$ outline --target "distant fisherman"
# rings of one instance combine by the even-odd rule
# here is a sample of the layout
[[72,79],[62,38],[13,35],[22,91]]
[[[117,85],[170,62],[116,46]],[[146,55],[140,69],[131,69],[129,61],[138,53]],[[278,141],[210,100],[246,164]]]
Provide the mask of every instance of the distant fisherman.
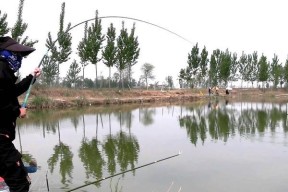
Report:
[[26,108],[21,108],[17,97],[27,91],[34,76],[39,77],[42,71],[38,68],[35,68],[33,72],[16,84],[17,78],[14,73],[18,71],[21,66],[23,57],[27,56],[36,49],[19,44],[18,42],[9,37],[0,37],[0,177],[3,177],[9,187],[11,192],[29,192],[30,179],[21,159],[22,156],[18,150],[14,147],[13,141],[15,138],[16,117],[22,118],[26,118]]

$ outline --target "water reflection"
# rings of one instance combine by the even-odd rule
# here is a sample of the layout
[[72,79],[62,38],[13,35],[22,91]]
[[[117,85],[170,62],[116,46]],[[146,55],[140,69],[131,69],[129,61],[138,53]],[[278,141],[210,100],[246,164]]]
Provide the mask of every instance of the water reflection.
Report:
[[[27,158],[37,156],[43,168],[46,162],[51,177],[55,177],[53,192],[71,188],[100,179],[108,175],[112,175],[139,166],[138,162],[150,156],[150,151],[159,151],[164,152],[177,147],[183,147],[186,141],[181,136],[182,131],[187,138],[189,145],[195,147],[202,146],[211,141],[219,141],[227,142],[237,136],[245,138],[263,137],[264,134],[282,132],[286,138],[287,129],[287,104],[236,102],[225,100],[212,99],[207,102],[177,106],[167,106],[155,107],[136,105],[109,107],[86,108],[67,110],[29,112],[29,118],[19,122],[19,143],[22,151],[21,139],[23,135],[28,143],[31,135],[37,134],[45,149],[45,153],[40,152],[35,149],[32,153],[25,151]],[[93,187],[101,188],[103,183],[96,183]],[[166,181],[167,187],[172,181]],[[119,180],[115,184],[118,188]],[[134,170],[133,175],[137,175]]]
[[209,136],[214,140],[222,140],[225,142],[237,132],[241,136],[245,136],[248,134],[260,134],[266,131],[274,132],[277,127],[283,127],[283,131],[287,132],[287,104],[275,104],[253,103],[233,103],[229,104],[229,100],[225,100],[220,103],[218,99],[208,101],[208,111],[206,108],[190,107],[184,109],[190,112],[187,115],[179,116],[180,127],[185,128],[191,141],[195,146],[200,138],[203,145],[209,134]]

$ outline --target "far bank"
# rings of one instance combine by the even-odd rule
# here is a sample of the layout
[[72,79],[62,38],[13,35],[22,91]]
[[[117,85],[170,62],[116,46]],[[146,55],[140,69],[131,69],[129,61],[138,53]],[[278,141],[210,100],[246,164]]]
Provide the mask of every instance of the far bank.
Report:
[[[100,105],[139,103],[170,103],[193,102],[201,100],[217,99],[240,100],[275,101],[280,102],[288,102],[288,90],[284,88],[272,89],[244,88],[235,88],[227,95],[224,88],[219,90],[219,95],[208,94],[208,89],[182,89],[164,90],[128,89],[120,90],[122,89],[79,89],[57,88],[43,88],[35,87],[31,92],[27,104],[28,108],[63,108]],[[22,103],[25,95],[24,93],[23,95],[19,97],[19,101]]]

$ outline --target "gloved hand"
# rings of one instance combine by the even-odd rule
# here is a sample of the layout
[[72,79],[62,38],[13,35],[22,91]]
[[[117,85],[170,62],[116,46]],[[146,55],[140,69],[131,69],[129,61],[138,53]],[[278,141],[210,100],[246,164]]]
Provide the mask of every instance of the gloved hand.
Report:
[[35,78],[39,77],[41,74],[41,69],[37,67],[37,68],[34,69],[31,73],[31,75],[35,76]]

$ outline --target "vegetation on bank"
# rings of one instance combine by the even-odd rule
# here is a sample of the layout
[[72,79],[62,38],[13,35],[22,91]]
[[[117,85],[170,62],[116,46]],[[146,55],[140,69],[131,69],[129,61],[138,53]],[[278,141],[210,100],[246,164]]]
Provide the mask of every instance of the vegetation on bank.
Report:
[[[243,89],[239,88],[232,90],[229,95],[226,95],[224,87],[219,89],[219,96],[215,95],[208,96],[208,89],[182,89],[164,90],[128,89],[121,90],[117,89],[82,89],[60,88],[51,88],[35,87],[31,92],[28,102],[28,108],[64,108],[75,107],[107,105],[114,105],[134,103],[142,104],[153,103],[162,104],[190,102],[194,102],[196,101],[223,98],[231,100],[243,99],[256,100],[260,101],[265,100],[285,101],[288,97],[288,90],[283,88],[275,89],[269,89],[247,88]],[[24,95],[19,97],[20,102],[24,100]]]

